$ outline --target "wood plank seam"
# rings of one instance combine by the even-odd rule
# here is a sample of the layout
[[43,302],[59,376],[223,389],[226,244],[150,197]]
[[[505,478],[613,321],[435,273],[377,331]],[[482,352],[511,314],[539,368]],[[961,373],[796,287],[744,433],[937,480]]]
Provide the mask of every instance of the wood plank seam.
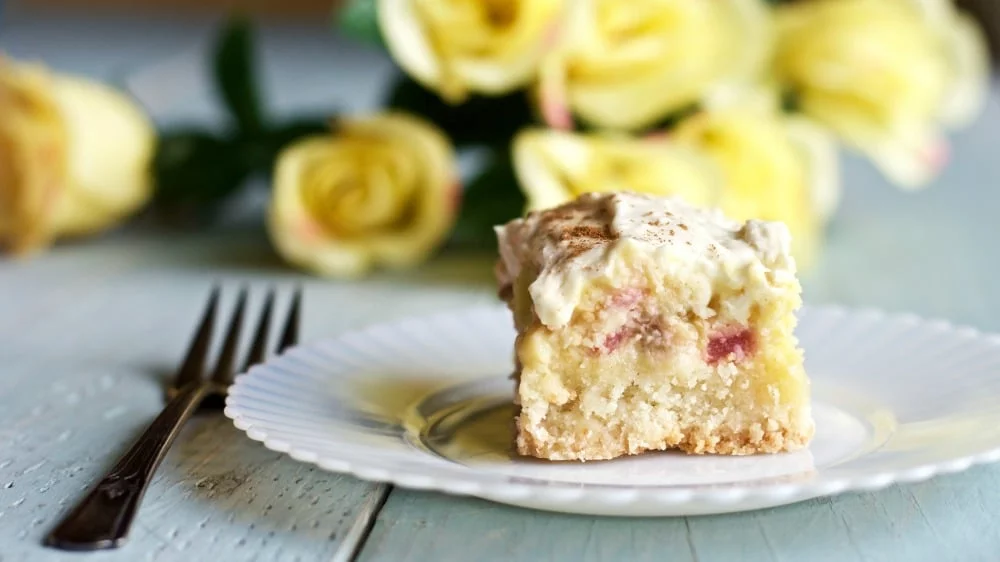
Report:
[[366,503],[348,534],[344,539],[343,546],[331,562],[355,562],[361,554],[376,523],[378,516],[384,507],[389,496],[395,488],[392,484],[379,484],[377,488]]

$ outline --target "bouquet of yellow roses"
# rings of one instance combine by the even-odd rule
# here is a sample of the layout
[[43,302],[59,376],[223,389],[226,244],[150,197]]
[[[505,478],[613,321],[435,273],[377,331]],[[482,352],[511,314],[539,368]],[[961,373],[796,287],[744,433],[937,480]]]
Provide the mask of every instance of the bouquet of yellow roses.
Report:
[[[371,115],[306,117],[287,124],[268,121],[256,91],[251,26],[235,19],[222,31],[213,59],[218,89],[234,125],[225,132],[154,131],[135,104],[101,86],[0,58],[0,245],[24,254],[59,237],[107,229],[151,198],[164,205],[212,206],[258,172],[273,179],[267,223],[275,249],[289,262],[327,277],[358,276],[378,267],[407,267],[421,262],[444,244],[493,244],[492,226],[528,211],[558,205],[585,192],[622,190],[680,196],[694,204],[717,206],[735,219],[784,220],[793,234],[795,255],[804,269],[814,261],[840,198],[837,150],[842,145],[868,157],[891,182],[909,190],[929,184],[948,161],[947,131],[973,121],[983,105],[989,74],[985,41],[977,24],[947,0],[349,0],[337,18],[342,30],[384,47],[402,70],[381,111]],[[483,165],[471,177],[459,175],[457,159],[464,152],[478,154]]]
[[379,38],[407,76],[389,105],[428,116],[458,142],[491,145],[500,168],[509,162],[512,173],[491,172],[506,182],[473,182],[465,202],[493,210],[490,219],[501,223],[520,210],[505,189],[519,186],[527,211],[558,205],[584,192],[623,190],[680,196],[695,204],[719,206],[735,219],[759,218],[786,222],[794,235],[794,251],[803,268],[814,261],[827,222],[836,210],[840,195],[837,149],[840,144],[868,156],[889,180],[906,189],[929,184],[948,160],[946,130],[969,123],[982,108],[989,75],[985,41],[976,23],[946,0],[801,0],[796,2],[673,0],[542,0],[536,1],[362,0],[351,2],[341,19],[347,29]]

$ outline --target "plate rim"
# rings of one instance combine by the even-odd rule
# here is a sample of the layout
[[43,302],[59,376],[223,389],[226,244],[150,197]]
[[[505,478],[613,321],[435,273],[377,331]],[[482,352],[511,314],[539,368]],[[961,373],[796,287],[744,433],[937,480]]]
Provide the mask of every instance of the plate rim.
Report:
[[[875,471],[862,475],[782,483],[733,483],[698,485],[607,487],[593,484],[539,481],[464,467],[470,479],[456,480],[428,474],[426,470],[386,469],[369,462],[317,453],[273,437],[253,424],[235,402],[240,393],[239,388],[258,373],[290,357],[319,346],[333,344],[413,322],[422,322],[508,310],[501,303],[452,307],[432,313],[402,315],[392,319],[369,323],[331,336],[313,339],[292,347],[237,376],[226,398],[224,413],[240,431],[270,450],[288,455],[297,461],[314,465],[324,470],[351,475],[362,480],[417,490],[431,490],[464,496],[471,496],[512,503],[540,494],[547,503],[565,505],[587,499],[624,508],[640,502],[675,508],[687,504],[700,503],[723,509],[745,502],[765,502],[768,506],[855,491],[875,491],[897,483],[914,483],[928,480],[936,476],[964,471],[974,466],[1000,462],[1000,440],[992,447],[975,453],[900,469]],[[925,317],[909,312],[894,312],[872,307],[859,307],[831,304],[802,305],[796,314],[800,318],[805,315],[857,316],[872,320],[926,325],[935,329],[955,332],[969,338],[982,339],[990,345],[1000,348],[1000,334],[939,318]]]

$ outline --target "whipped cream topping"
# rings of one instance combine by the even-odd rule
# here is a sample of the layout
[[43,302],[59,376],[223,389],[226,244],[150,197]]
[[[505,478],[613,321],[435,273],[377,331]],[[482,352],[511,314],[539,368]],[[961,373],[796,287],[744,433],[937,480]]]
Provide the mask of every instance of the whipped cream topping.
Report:
[[694,207],[675,197],[659,197],[629,193],[595,194],[591,193],[558,207],[534,213],[496,228],[500,257],[496,273],[502,292],[506,292],[523,271],[536,276],[529,288],[535,311],[541,322],[554,329],[569,322],[588,280],[600,276],[614,278],[613,269],[621,265],[613,257],[626,246],[632,245],[650,258],[661,273],[689,284],[703,285],[708,296],[719,283],[728,287],[751,286],[756,290],[785,290],[789,284],[795,284],[795,264],[790,252],[791,235],[783,223],[752,220],[741,223],[727,218],[719,210]]

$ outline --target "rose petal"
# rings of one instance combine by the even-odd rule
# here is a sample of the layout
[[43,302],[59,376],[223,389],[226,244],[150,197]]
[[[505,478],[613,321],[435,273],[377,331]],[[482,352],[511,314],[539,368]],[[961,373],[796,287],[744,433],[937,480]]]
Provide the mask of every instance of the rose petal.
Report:
[[[279,254],[289,262],[324,276],[335,277],[357,277],[377,266],[400,267],[416,265],[428,257],[444,240],[453,225],[462,192],[458,179],[454,151],[443,132],[425,120],[411,115],[390,112],[363,117],[343,118],[334,133],[301,139],[281,151],[275,170],[268,224],[268,231]],[[345,230],[347,221],[352,228]]]
[[544,122],[550,127],[557,130],[572,130],[574,125],[571,113],[567,102],[564,84],[553,79],[542,82],[541,90],[541,111]]

